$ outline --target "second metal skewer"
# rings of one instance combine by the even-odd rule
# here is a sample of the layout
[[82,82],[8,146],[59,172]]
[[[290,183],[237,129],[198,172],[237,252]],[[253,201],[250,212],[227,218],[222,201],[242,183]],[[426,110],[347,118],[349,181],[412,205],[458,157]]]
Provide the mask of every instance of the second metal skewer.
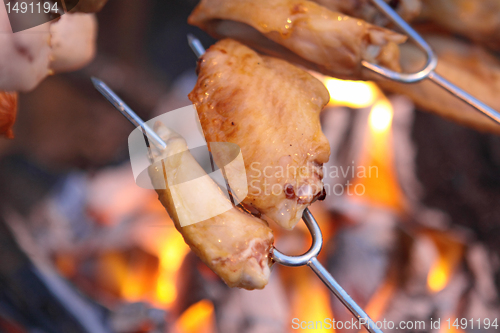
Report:
[[[375,323],[366,313],[348,294],[329,273],[319,261],[317,258],[321,250],[323,243],[322,234],[318,224],[311,212],[306,208],[303,213],[302,219],[305,223],[312,237],[312,244],[310,249],[304,254],[300,256],[289,256],[284,254],[275,248],[272,251],[272,258],[275,262],[285,266],[295,267],[308,265],[331,291],[356,318],[370,333],[382,333]],[[199,40],[191,34],[187,34],[188,42],[195,55],[199,58],[205,53],[205,49]]]
[[416,73],[399,73],[366,61],[362,61],[363,66],[377,73],[382,76],[392,80],[404,83],[415,83],[427,78],[464,102],[470,105],[480,112],[487,116],[496,122],[500,124],[500,113],[479,100],[462,89],[453,84],[435,72],[438,60],[428,43],[383,0],[371,0],[371,2],[401,30],[422,50],[427,54],[427,62],[425,68]]

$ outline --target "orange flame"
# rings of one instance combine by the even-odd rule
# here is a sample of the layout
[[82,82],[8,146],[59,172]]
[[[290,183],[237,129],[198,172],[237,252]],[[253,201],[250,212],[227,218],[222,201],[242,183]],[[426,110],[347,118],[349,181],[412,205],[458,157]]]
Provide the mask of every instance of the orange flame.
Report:
[[214,313],[214,308],[211,302],[207,300],[203,300],[189,307],[181,316],[177,321],[175,325],[178,332],[185,333],[210,333],[213,331],[214,321],[213,315]]
[[371,298],[365,309],[367,314],[375,321],[379,320],[383,315],[390,301],[396,290],[396,283],[391,278],[387,278],[387,279],[376,292]]
[[367,107],[373,104],[381,94],[381,93],[377,85],[372,82],[343,80],[329,77],[324,77],[323,80],[325,86],[330,94],[330,99],[329,106],[345,106],[353,108],[362,108]]
[[464,245],[460,242],[444,234],[432,234],[431,237],[435,244],[438,256],[431,268],[428,274],[427,280],[427,284],[430,291],[435,293],[444,289],[448,284],[453,273],[463,257]]
[[387,135],[387,134],[391,127],[393,116],[393,110],[392,106],[388,100],[384,98],[378,101],[372,108],[369,118],[369,125],[372,132],[376,134],[383,135]]
[[392,138],[391,128],[394,111],[390,102],[385,97],[381,97],[373,106],[368,119],[369,131],[365,142],[365,146],[360,166],[366,171],[363,177],[356,179],[352,187],[356,189],[356,186],[361,185],[363,190],[356,191],[359,200],[367,201],[399,211],[403,210],[405,205],[404,200],[404,196],[395,175],[395,171],[393,161]]
[[186,254],[188,253],[189,247],[185,244],[181,235],[173,228],[166,228],[157,234],[161,240],[151,240],[151,243],[156,243],[160,244],[152,247],[151,251],[157,251],[156,256],[159,260],[154,260],[155,255],[140,255],[136,257],[127,258],[127,254],[116,251],[107,253],[100,258],[100,266],[99,283],[107,290],[119,295],[125,300],[130,302],[143,301],[149,302],[155,306],[167,309],[171,308],[177,296],[176,281],[178,271]]
[[[300,318],[301,321],[312,322],[322,322],[327,318],[333,318],[333,314],[331,309],[329,297],[330,292],[312,272],[302,270],[299,272],[297,268],[294,268],[293,282],[291,280],[291,287],[293,288],[292,307],[291,312],[292,318]],[[335,332],[335,329],[326,329],[323,324],[315,326],[314,332]],[[310,332],[310,329],[306,328],[300,328],[297,330],[292,330],[299,332]]]
[[175,280],[179,269],[185,256],[189,252],[189,247],[184,242],[183,238],[177,231],[173,231],[163,242],[163,246],[159,253],[160,263],[160,271],[158,277],[156,288],[156,301],[164,306],[171,306],[177,295],[175,284]]
[[438,292],[444,289],[449,282],[450,272],[451,268],[449,262],[445,258],[441,257],[435,262],[428,275],[428,279],[427,280],[429,289],[433,292]]

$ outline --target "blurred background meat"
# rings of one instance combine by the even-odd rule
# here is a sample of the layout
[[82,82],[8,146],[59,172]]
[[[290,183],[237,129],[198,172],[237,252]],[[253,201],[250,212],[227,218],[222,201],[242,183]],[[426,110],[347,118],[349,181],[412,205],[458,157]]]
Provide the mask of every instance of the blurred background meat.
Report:
[[203,29],[216,38],[232,38],[270,55],[282,58],[308,68],[329,75],[341,78],[359,79],[366,78],[366,73],[362,71],[361,61],[366,60],[399,72],[399,44],[404,43],[406,37],[396,33],[318,5],[311,1],[295,0],[255,1],[239,0],[235,1],[215,0],[202,0],[189,17],[188,22]]
[[[14,140],[0,139],[0,332],[292,332],[292,318],[313,322],[332,316],[341,321],[351,316],[307,268],[274,267],[268,287],[255,293],[228,287],[191,253],[153,192],[136,186],[128,159],[127,140],[132,126],[91,87],[90,76],[102,78],[144,119],[191,104],[187,96],[196,83],[196,59],[186,42],[186,33],[194,33],[207,47],[215,40],[185,22],[198,1],[110,0],[96,16],[99,27],[96,58],[80,71],[48,77],[30,93],[19,93],[19,110]],[[497,135],[480,132],[418,109],[436,107],[445,112],[454,103],[446,96],[440,104],[414,95],[419,86],[384,90],[371,82],[346,81],[319,76],[331,94],[330,103],[321,114],[322,127],[331,147],[331,158],[325,168],[325,188],[329,189],[326,201],[311,206],[327,241],[320,258],[332,274],[375,320],[467,319],[499,318],[500,257],[499,245],[500,143]],[[439,50],[444,43],[435,44],[443,59],[440,67],[469,75],[462,87],[495,102],[497,53],[491,53],[493,39],[467,38],[468,34],[432,25],[429,32],[439,33],[453,45],[466,45]],[[299,254],[309,248],[309,233],[301,223],[291,232],[276,229],[276,246],[287,254]],[[494,326],[487,329],[456,329],[460,333],[497,332]],[[460,61],[472,60],[462,67]],[[402,93],[408,93],[416,105]],[[475,89],[484,83],[484,90]]]
[[17,93],[0,92],[0,134],[8,138],[13,138],[13,133],[12,128],[14,124],[16,118],[17,110],[17,105],[18,97]]
[[[382,26],[388,25],[390,22],[387,17],[383,14],[374,6],[373,6],[369,0],[313,0],[317,3],[333,11],[341,12],[351,16],[360,18],[366,21]],[[385,0],[405,21],[410,21],[417,17],[421,14],[421,9],[422,5],[421,0]]]

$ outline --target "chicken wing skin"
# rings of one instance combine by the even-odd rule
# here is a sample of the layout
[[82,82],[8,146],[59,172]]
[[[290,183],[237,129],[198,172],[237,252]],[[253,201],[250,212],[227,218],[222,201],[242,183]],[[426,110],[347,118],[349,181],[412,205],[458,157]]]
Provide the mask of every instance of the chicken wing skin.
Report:
[[283,58],[328,75],[341,78],[358,79],[363,78],[361,61],[365,60],[382,65],[394,70],[399,70],[399,53],[398,44],[405,41],[405,37],[392,31],[369,24],[364,21],[331,11],[311,1],[296,0],[202,0],[189,17],[188,22],[205,30],[216,38],[231,37],[266,53]]
[[236,41],[225,38],[209,48],[200,60],[198,69],[199,73],[197,84],[188,97],[195,104],[207,142],[229,142],[237,144],[241,149],[245,165],[249,189],[248,194],[243,203],[254,208],[287,229],[293,228],[301,218],[304,209],[322,194],[323,189],[321,165],[328,161],[330,152],[329,144],[321,129],[319,113],[329,100],[329,93],[321,82],[303,70],[283,60],[261,55]]
[[423,0],[423,10],[422,17],[429,19],[434,22],[455,33],[460,34],[485,45],[497,51],[500,50],[500,0],[494,0]]
[[18,93],[0,92],[0,136],[4,136],[8,138],[13,138],[12,127],[14,123],[16,118],[17,109]]
[[[161,202],[168,212],[174,222],[175,226],[191,249],[230,287],[238,287],[248,289],[262,289],[267,284],[270,274],[271,263],[269,254],[273,241],[273,234],[266,222],[236,208],[232,206],[227,197],[224,196],[219,188],[208,176],[200,178],[193,185],[180,187],[166,186],[168,180],[179,179],[193,179],[205,172],[203,170],[190,153],[183,138],[163,125],[157,124],[154,129],[166,143],[167,147],[164,151],[156,152],[155,157],[156,162],[149,167],[149,174]],[[214,210],[214,216],[203,221],[182,227],[179,220],[180,215],[195,215],[201,211],[206,214]],[[220,206],[226,206],[227,210],[220,215]]]
[[[440,35],[423,35],[438,56],[439,60],[436,72],[446,78],[452,83],[463,89],[495,109],[500,111],[500,61],[480,47],[454,38]],[[384,89],[393,92],[407,95],[419,106],[441,116],[481,131],[490,132],[500,134],[500,125],[480,113],[473,108],[437,86],[428,80],[409,85],[390,81],[382,81],[378,82]],[[402,68],[408,72],[413,72],[422,68],[425,63],[425,58],[415,45],[404,45],[402,49]]]
[[[384,26],[390,23],[386,16],[379,11],[376,7],[371,4],[369,0],[312,0],[315,2],[335,12],[340,12],[355,17],[360,18],[366,21],[377,25]],[[396,1],[390,0],[384,0],[391,5],[404,20],[409,21],[415,18],[420,14],[422,5],[421,0],[400,0]]]

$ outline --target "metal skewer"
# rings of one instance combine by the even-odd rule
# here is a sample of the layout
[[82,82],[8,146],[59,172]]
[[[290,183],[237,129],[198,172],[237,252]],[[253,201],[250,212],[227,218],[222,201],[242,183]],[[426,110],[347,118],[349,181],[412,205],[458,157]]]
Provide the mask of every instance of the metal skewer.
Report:
[[450,93],[476,109],[496,122],[500,124],[500,113],[463,90],[459,88],[435,72],[438,60],[428,43],[406,22],[383,0],[371,0],[373,4],[410,38],[416,45],[426,53],[427,57],[427,62],[425,66],[421,71],[414,73],[399,73],[366,61],[362,61],[363,66],[383,76],[392,80],[404,83],[415,83],[427,78]]
[[[306,209],[303,214],[303,219],[312,236],[313,244],[308,252],[300,256],[289,256],[282,253],[274,248],[272,251],[272,257],[274,261],[282,265],[294,267],[307,265],[314,271],[323,282],[339,299],[357,319],[359,323],[364,325],[369,332],[374,333],[383,333],[371,319],[354,301],[319,262],[317,256],[321,250],[323,242],[321,231],[317,222],[314,218],[310,211]],[[96,89],[119,111],[135,126],[141,128],[143,132],[157,148],[164,149],[167,147],[166,143],[119,97],[102,81],[93,77],[92,81]]]
[[149,140],[159,149],[166,149],[167,145],[125,102],[112,90],[102,80],[92,77],[91,79],[95,88],[126,118],[136,127],[140,127],[142,130],[144,135],[147,140],[147,144],[149,147]]

